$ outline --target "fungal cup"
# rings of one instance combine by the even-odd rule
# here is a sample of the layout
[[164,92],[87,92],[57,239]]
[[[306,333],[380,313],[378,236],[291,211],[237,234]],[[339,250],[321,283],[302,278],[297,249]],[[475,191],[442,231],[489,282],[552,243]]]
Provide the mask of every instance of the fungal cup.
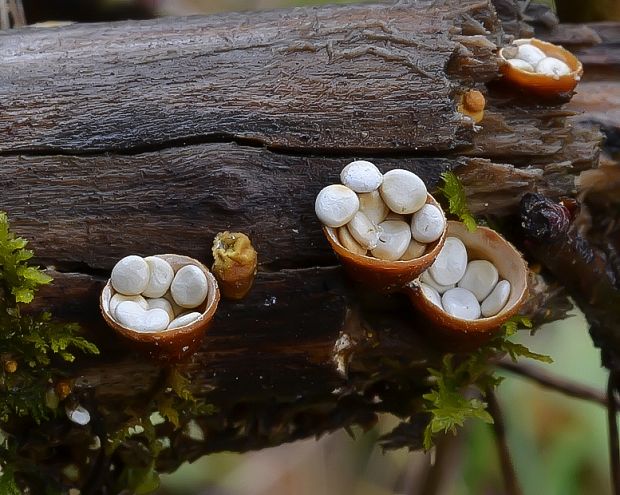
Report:
[[486,340],[498,331],[502,324],[519,311],[527,296],[527,266],[518,250],[494,230],[480,226],[471,233],[462,222],[448,221],[447,236],[459,238],[465,246],[470,260],[487,260],[496,267],[500,278],[509,281],[511,289],[507,302],[499,312],[493,316],[469,320],[458,318],[449,314],[432,301],[432,296],[425,295],[423,283],[418,277],[410,283],[405,290],[413,305],[419,310],[430,325],[432,333],[443,337],[448,336],[451,341],[477,343]]
[[[580,61],[571,53],[562,47],[535,38],[515,40],[512,45],[499,49],[499,57],[501,61],[500,69],[505,79],[518,87],[545,97],[552,97],[571,92],[579,82],[583,73],[583,67]],[[533,68],[528,61],[513,57],[513,52],[523,45],[531,45],[542,52],[546,57],[550,57],[569,67],[569,73],[549,74],[539,73],[534,70],[529,70],[528,65]],[[512,63],[508,60],[518,61]]]
[[199,317],[188,324],[180,327],[154,332],[141,332],[123,325],[114,319],[110,310],[110,300],[116,293],[109,279],[100,295],[100,309],[104,319],[108,325],[121,336],[129,341],[133,347],[146,352],[154,358],[165,361],[172,360],[179,360],[192,354],[198,347],[206,331],[212,322],[220,297],[220,293],[216,279],[206,266],[194,259],[186,256],[171,254],[154,255],[164,260],[171,266],[175,274],[182,268],[189,265],[197,266],[206,277],[208,289],[206,299],[196,308],[189,310],[200,313]]
[[[389,261],[351,251],[340,242],[336,228],[324,226],[323,231],[329,243],[341,262],[349,277],[354,280],[379,290],[390,292],[399,290],[411,280],[417,277],[432,264],[443,246],[446,236],[446,223],[444,220],[444,229],[439,239],[428,244],[423,254],[416,258],[405,261],[401,260]],[[426,204],[431,204],[435,206],[443,213],[440,205],[431,195],[427,194]]]
[[219,283],[223,297],[235,300],[239,300],[245,297],[252,287],[257,271],[257,253],[247,235],[242,233],[225,231],[217,234],[214,240],[212,250],[214,261],[212,271]]
[[484,95],[478,90],[470,90],[460,96],[457,106],[457,110],[462,114],[468,116],[474,123],[478,123],[483,120],[486,101]]

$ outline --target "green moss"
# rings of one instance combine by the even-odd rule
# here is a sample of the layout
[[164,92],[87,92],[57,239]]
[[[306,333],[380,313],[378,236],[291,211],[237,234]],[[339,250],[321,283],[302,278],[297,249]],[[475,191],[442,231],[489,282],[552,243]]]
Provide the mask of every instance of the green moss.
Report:
[[13,470],[10,466],[6,466],[2,472],[2,476],[0,476],[0,493],[4,495],[21,495],[21,490],[20,490],[15,478],[15,474]]
[[[46,401],[49,384],[62,375],[58,365],[63,362],[73,362],[76,358],[76,353],[99,354],[96,346],[78,334],[81,330],[77,324],[55,322],[47,311],[37,314],[22,314],[20,306],[31,303],[39,287],[50,283],[53,279],[38,267],[28,264],[34,253],[27,249],[27,240],[14,235],[10,230],[7,215],[0,211],[0,426],[10,432],[9,426],[15,418],[29,417],[38,424],[55,415],[54,402]],[[19,469],[9,463],[11,447],[9,435],[0,446],[5,452],[0,479],[0,493],[10,493],[16,485],[15,476]]]
[[76,323],[60,323],[53,321],[50,313],[44,312],[37,315],[21,315],[20,305],[31,303],[38,288],[51,282],[52,278],[37,267],[28,263],[34,253],[26,248],[28,242],[10,231],[7,215],[0,211],[0,352],[3,367],[0,371],[0,390],[5,392],[0,400],[0,423],[7,423],[12,416],[30,416],[38,423],[48,418],[50,410],[45,404],[46,383],[60,372],[53,368],[54,361],[71,362],[75,360],[75,352],[99,354],[97,347],[79,335],[80,329]]
[[132,416],[105,440],[105,455],[111,457],[119,450],[127,449],[132,450],[138,449],[147,455],[148,462],[144,463],[144,455],[125,456],[124,464],[118,478],[117,490],[129,490],[136,495],[150,493],[159,487],[159,475],[156,469],[158,457],[163,450],[170,447],[169,438],[158,438],[156,426],[169,421],[175,432],[192,421],[195,417],[215,413],[215,407],[195,398],[191,391],[189,379],[173,366],[164,371],[163,378],[141,416]]
[[434,381],[432,390],[422,397],[426,400],[424,411],[430,414],[430,420],[424,432],[423,446],[427,450],[432,447],[434,435],[438,433],[456,433],[457,429],[463,426],[466,420],[472,418],[480,419],[490,424],[494,421],[486,410],[487,403],[478,398],[469,398],[464,395],[464,390],[473,388],[477,390],[479,396],[484,397],[486,393],[499,385],[502,379],[496,376],[490,364],[491,359],[499,355],[508,354],[515,363],[519,357],[526,357],[550,364],[553,360],[548,356],[532,352],[526,346],[510,341],[509,337],[515,334],[519,328],[532,328],[529,318],[517,315],[504,324],[499,335],[476,351],[463,358],[455,365],[456,356],[448,354],[444,357],[441,370],[429,369]]
[[449,205],[449,212],[457,216],[471,232],[476,229],[476,222],[467,205],[466,197],[464,187],[456,175],[452,172],[447,172],[440,174],[445,184],[440,189],[440,191],[448,201]]

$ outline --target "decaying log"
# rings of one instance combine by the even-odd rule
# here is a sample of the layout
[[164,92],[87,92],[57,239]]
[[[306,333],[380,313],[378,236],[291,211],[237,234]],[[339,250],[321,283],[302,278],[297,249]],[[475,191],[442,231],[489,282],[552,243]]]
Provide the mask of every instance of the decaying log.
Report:
[[468,0],[457,7],[428,2],[415,5],[337,7],[245,14],[100,25],[73,25],[60,30],[30,30],[1,35],[3,113],[0,126],[11,139],[0,146],[1,153],[30,152],[133,152],[211,139],[243,140],[279,149],[333,149],[371,152],[400,150],[433,151],[453,149],[470,141],[473,130],[471,122],[454,111],[454,100],[465,88],[459,81],[467,81],[469,86],[493,79],[498,74],[493,42],[502,42],[494,12],[488,1]]
[[[392,411],[405,416],[409,414],[423,389],[428,366],[437,362],[438,353],[416,329],[416,323],[404,297],[386,296],[371,302],[343,277],[338,267],[261,273],[249,297],[241,302],[223,304],[201,349],[189,363],[179,366],[178,370],[191,378],[194,395],[218,406],[218,413],[194,418],[204,429],[208,442],[193,442],[181,431],[164,431],[178,439],[175,450],[163,454],[160,460],[167,468],[175,467],[167,456],[178,456],[178,462],[217,450],[248,450],[308,436],[356,422],[369,423],[379,411]],[[68,317],[87,316],[91,321],[83,321],[107,358],[91,364],[83,363],[76,375],[74,390],[79,391],[82,405],[89,409],[105,408],[103,431],[97,431],[95,424],[89,432],[74,426],[72,436],[96,433],[105,438],[129,418],[127,410],[138,409],[164,371],[155,363],[139,359],[109,339],[109,331],[98,319],[95,304],[87,310],[71,307],[57,308],[65,302],[56,298],[57,291],[51,288],[41,291],[38,303]],[[55,273],[57,286],[79,301],[95,299],[104,280],[81,275]],[[72,427],[65,421],[58,421],[66,433]]]
[[[509,40],[489,0],[469,0],[312,8],[260,13],[73,26],[56,29],[28,28],[0,34],[0,210],[8,211],[14,231],[29,239],[38,259],[55,276],[55,283],[41,290],[31,310],[50,309],[60,318],[78,321],[102,350],[102,356],[67,368],[74,391],[70,397],[91,411],[92,422],[81,428],[61,418],[41,429],[22,430],[22,455],[37,451],[37,463],[56,480],[67,463],[79,465],[82,493],[107,493],[121,467],[144,461],[143,444],[129,439],[113,454],[86,451],[95,434],[104,442],[130,420],[153,413],[153,397],[164,392],[170,370],[126,349],[98,317],[98,294],[116,260],[127,254],[182,253],[209,262],[212,238],[226,228],[247,232],[259,253],[259,275],[249,297],[239,302],[221,301],[214,324],[198,353],[175,370],[191,379],[193,396],[218,408],[210,415],[181,410],[182,428],[174,430],[168,422],[157,427],[157,434],[171,441],[158,457],[158,468],[168,470],[211,451],[258,449],[356,423],[371,426],[377,412],[388,411],[404,418],[418,411],[422,392],[428,388],[428,366],[436,366],[441,354],[403,297],[381,295],[348,282],[321,233],[313,208],[315,194],[326,184],[337,181],[340,169],[353,158],[371,158],[383,171],[398,167],[415,171],[436,191],[442,171],[453,170],[461,177],[473,212],[498,222],[515,223],[521,196],[532,191],[556,198],[577,194],[580,174],[593,171],[599,160],[601,132],[559,102],[539,101],[497,84],[496,48]],[[564,317],[568,306],[561,288],[534,275],[528,312],[538,323]],[[456,110],[460,95],[475,87],[487,96],[486,118],[477,125]],[[45,445],[69,447],[59,459]],[[515,17],[510,35],[528,28]],[[190,418],[202,434],[187,430]]]
[[[4,193],[0,201],[0,208],[10,211],[17,231],[31,240],[31,245],[42,261],[63,270],[109,270],[118,259],[130,252],[141,254],[172,252],[181,249],[190,256],[209,260],[212,241],[217,232],[229,229],[247,232],[257,246],[262,267],[271,269],[333,264],[333,255],[323,238],[320,225],[313,212],[314,199],[323,184],[337,182],[344,158],[308,157],[279,154],[262,149],[219,143],[175,148],[132,156],[107,155],[94,157],[38,156],[4,157],[0,185]],[[476,213],[504,214],[516,210],[520,192],[536,190],[554,197],[570,195],[575,192],[573,169],[569,166],[549,174],[536,167],[520,168],[479,158],[466,159],[422,158],[380,159],[374,162],[384,170],[399,167],[416,171],[432,189],[439,184],[439,173],[456,168],[466,187],[472,210]]]
[[[130,252],[142,254],[182,251],[199,259],[210,259],[212,241],[217,232],[230,229],[246,232],[255,244],[263,269],[292,268],[333,264],[333,256],[322,236],[320,225],[314,214],[314,198],[322,185],[337,181],[344,158],[310,157],[280,154],[258,148],[229,143],[213,143],[172,148],[134,155],[2,157],[3,171],[0,175],[0,186],[5,193],[0,201],[0,208],[11,211],[15,228],[31,240],[32,246],[43,262],[64,270],[79,268],[109,270],[118,259]],[[433,185],[437,185],[440,172],[453,168],[457,163],[453,160],[432,158],[403,161]],[[403,160],[381,159],[376,162],[387,170],[402,165]]]

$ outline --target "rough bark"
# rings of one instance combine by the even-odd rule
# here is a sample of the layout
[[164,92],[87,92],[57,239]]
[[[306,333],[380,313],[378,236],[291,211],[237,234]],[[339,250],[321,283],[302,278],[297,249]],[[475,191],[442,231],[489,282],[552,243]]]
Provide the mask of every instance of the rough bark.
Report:
[[317,149],[440,151],[467,144],[473,131],[471,123],[454,112],[454,100],[463,89],[460,80],[483,83],[495,77],[497,66],[491,41],[501,37],[492,7],[488,2],[468,0],[457,7],[424,2],[416,5],[331,7],[259,13],[95,25],[73,25],[60,30],[32,29],[0,36],[3,53],[2,89],[3,113],[0,125],[11,138],[0,146],[1,152],[132,152],[191,141],[227,138],[252,142],[276,148]]
[[[183,252],[201,259],[210,259],[213,239],[217,232],[230,229],[247,233],[255,244],[262,268],[297,267],[333,264],[333,256],[322,236],[321,227],[313,211],[314,198],[323,185],[337,181],[344,158],[310,157],[279,154],[262,149],[230,143],[213,143],[173,148],[135,155],[3,157],[0,185],[4,193],[0,201],[0,208],[11,212],[14,227],[32,241],[32,246],[44,262],[66,270],[83,264],[93,269],[109,270],[120,257],[133,252],[144,255],[148,253]],[[454,167],[457,163],[446,159],[386,159],[376,161],[385,170],[405,165],[416,171],[431,184],[437,184],[440,172]]]

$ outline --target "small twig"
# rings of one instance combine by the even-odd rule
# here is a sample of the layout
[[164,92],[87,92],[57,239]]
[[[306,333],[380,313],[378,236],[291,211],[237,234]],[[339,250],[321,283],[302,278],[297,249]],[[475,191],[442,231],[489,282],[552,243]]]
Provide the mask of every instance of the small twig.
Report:
[[435,452],[434,461],[427,471],[426,476],[421,485],[416,487],[416,492],[425,495],[436,495],[442,492],[442,489],[445,478],[445,472],[449,465],[451,451],[454,446],[455,438],[447,435],[443,435],[438,437],[435,443]]
[[22,0],[10,0],[11,9],[13,13],[14,27],[22,27],[27,24],[24,10]]
[[492,426],[495,436],[506,492],[509,495],[522,495],[522,491],[517,477],[508,447],[504,421],[495,393],[489,390],[486,395],[486,399],[488,406],[488,410],[493,418],[494,422]]
[[607,390],[608,406],[609,441],[610,468],[612,487],[612,491],[614,495],[620,495],[620,464],[619,435],[617,421],[618,406],[615,396],[616,382],[613,370],[609,377]]
[[608,399],[604,393],[588,386],[566,380],[540,369],[539,367],[508,361],[501,361],[495,366],[532,380],[542,386],[556,391],[572,397],[595,402],[607,407],[608,403]]
[[5,0],[0,0],[0,30],[9,29],[10,27],[10,22],[9,9],[8,5]]

